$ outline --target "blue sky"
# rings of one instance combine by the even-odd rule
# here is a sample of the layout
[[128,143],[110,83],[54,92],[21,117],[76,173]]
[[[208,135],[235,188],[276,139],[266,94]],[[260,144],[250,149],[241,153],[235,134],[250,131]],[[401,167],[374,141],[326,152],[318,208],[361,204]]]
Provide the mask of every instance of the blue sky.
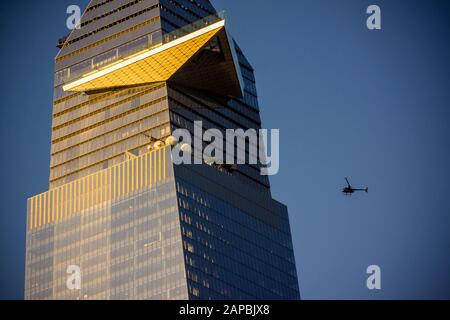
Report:
[[[271,178],[273,197],[288,205],[302,296],[306,299],[417,299],[450,298],[450,124],[450,4],[444,0],[426,1],[300,0],[260,1],[214,0],[216,8],[227,10],[230,30],[256,70],[263,124],[264,128],[279,128],[281,136],[281,173]],[[4,14],[0,22],[2,40],[1,61],[2,65],[0,119],[1,156],[0,263],[0,298],[22,299],[23,292],[26,198],[46,190],[48,186],[53,62],[56,40],[65,34],[65,10],[69,4],[86,5],[88,1],[60,0],[56,1],[25,1],[2,4]],[[370,292],[366,287],[366,267],[373,264],[380,265],[382,273],[382,290]],[[366,8],[372,4],[380,5],[382,12],[382,31],[369,31],[366,27]],[[369,185],[369,193],[346,197],[339,193],[346,175],[354,185]]]

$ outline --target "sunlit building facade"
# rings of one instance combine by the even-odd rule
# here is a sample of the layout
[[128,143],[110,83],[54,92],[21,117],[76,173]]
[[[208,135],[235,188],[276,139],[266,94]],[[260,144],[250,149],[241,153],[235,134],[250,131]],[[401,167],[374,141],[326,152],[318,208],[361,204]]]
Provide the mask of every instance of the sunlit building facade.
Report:
[[[84,11],[80,25],[58,44],[60,50],[55,59],[55,74],[49,191],[28,199],[25,299],[300,299],[287,207],[272,199],[268,177],[260,174],[260,166],[247,164],[226,168],[204,163],[200,165],[174,165],[171,151],[174,145],[171,137],[174,130],[182,128],[194,133],[194,121],[202,121],[204,129],[260,129],[261,123],[253,69],[227,30],[225,14],[216,11],[208,0],[92,0]],[[68,284],[70,266],[78,266],[81,272],[81,287],[72,289]]]

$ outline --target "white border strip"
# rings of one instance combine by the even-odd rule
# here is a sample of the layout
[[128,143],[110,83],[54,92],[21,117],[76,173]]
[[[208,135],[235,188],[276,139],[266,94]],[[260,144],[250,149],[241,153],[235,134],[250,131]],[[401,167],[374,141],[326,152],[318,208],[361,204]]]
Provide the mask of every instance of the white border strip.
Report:
[[123,61],[105,69],[99,71],[95,73],[63,86],[63,90],[66,91],[70,90],[76,87],[101,77],[115,71],[156,54],[166,50],[197,37],[214,30],[219,28],[225,26],[225,19],[218,22],[204,28],[203,28],[158,47],[148,51],[129,59]]

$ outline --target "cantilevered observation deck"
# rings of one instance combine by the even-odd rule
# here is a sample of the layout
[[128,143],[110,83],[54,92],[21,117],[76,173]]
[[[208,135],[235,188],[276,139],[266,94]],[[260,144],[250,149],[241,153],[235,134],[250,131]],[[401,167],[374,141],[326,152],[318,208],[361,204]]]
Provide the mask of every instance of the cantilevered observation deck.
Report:
[[101,55],[77,64],[63,70],[59,81],[63,86],[63,91],[84,92],[88,93],[161,82],[170,82],[228,97],[243,97],[243,81],[237,58],[233,40],[228,33],[223,12],[207,17],[167,34],[146,35],[107,52]]

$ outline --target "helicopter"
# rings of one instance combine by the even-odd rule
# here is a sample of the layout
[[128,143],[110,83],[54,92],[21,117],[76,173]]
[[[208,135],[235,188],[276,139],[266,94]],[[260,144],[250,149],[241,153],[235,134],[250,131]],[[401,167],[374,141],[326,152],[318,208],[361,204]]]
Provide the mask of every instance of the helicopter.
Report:
[[367,187],[363,189],[359,189],[353,188],[350,184],[348,179],[346,177],[345,179],[347,183],[347,186],[342,189],[342,192],[346,195],[352,195],[354,192],[359,191],[366,191],[364,192],[368,193],[368,187]]

